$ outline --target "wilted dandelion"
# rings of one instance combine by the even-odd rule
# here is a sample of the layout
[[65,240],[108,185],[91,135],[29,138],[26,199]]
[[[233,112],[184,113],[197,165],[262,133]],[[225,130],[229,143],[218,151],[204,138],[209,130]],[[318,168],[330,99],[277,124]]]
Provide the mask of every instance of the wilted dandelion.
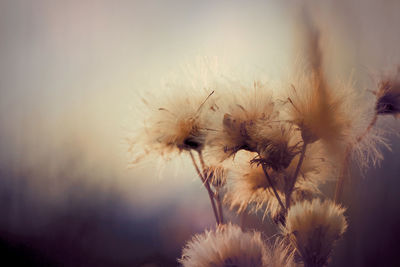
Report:
[[315,199],[311,202],[307,201],[299,203],[291,207],[287,215],[286,225],[283,229],[284,234],[288,236],[292,244],[303,260],[305,267],[316,266],[325,266],[327,263],[335,242],[343,235],[347,227],[347,223],[343,214],[345,209],[329,201],[322,202],[318,199]]
[[184,267],[215,267],[238,266],[256,267],[265,266],[266,259],[266,247],[261,237],[261,233],[257,232],[243,232],[240,227],[230,224],[225,225],[219,225],[215,231],[207,231],[203,234],[194,236],[192,240],[187,243],[183,250],[182,257],[179,261]]

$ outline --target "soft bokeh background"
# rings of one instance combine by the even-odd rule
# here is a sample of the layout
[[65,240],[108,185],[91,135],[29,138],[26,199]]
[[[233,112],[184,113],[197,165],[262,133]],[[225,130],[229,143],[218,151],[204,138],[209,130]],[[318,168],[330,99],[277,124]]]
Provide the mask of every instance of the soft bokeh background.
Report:
[[[129,124],[141,119],[131,112],[140,90],[160,90],[163,78],[186,63],[194,62],[200,57],[215,58],[234,69],[250,67],[255,72],[276,79],[284,75],[301,56],[301,36],[298,15],[304,7],[321,30],[327,66],[336,78],[345,79],[351,74],[357,86],[362,89],[374,89],[376,80],[381,74],[394,69],[400,62],[399,2],[395,0],[376,1],[368,0],[307,2],[307,6],[293,1],[124,1],[88,0],[57,1],[0,0],[0,263],[10,262],[23,266],[175,266],[182,246],[191,235],[213,226],[213,220],[207,197],[188,161],[179,161],[179,171],[175,173],[175,168],[166,168],[161,179],[151,164],[127,170],[126,146],[123,141]],[[376,169],[370,169],[363,178],[355,176],[345,193],[345,202],[349,207],[350,229],[338,246],[331,266],[397,266],[396,252],[400,249],[399,166],[400,142],[392,136],[392,152],[385,151],[386,160]],[[250,227],[272,227],[267,220],[264,226],[257,225],[257,218],[247,217],[246,224]],[[398,131],[398,121],[389,118],[385,122]]]

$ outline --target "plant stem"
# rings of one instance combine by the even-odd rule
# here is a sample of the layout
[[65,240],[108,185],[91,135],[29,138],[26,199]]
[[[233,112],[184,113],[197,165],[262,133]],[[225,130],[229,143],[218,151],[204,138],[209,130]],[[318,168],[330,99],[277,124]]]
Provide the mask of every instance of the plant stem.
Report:
[[286,192],[285,201],[286,199],[286,208],[289,209],[290,207],[291,194],[292,194],[298,176],[303,162],[304,160],[306,149],[308,144],[305,142],[302,147],[302,148],[299,160],[294,174],[291,180],[289,181],[288,186]]
[[222,202],[220,198],[219,190],[217,190],[215,196],[215,197],[217,204],[219,212],[219,220],[222,225],[224,222],[223,210],[222,206]]
[[214,214],[217,224],[221,224],[220,223],[217,211],[214,200],[214,193],[211,189],[208,180],[205,179],[201,173],[199,168],[194,157],[192,152],[190,151],[189,150],[192,161],[197,173],[206,189],[208,193],[211,203]]
[[[218,190],[217,188],[216,191],[214,195],[214,198],[217,204],[219,220],[219,223],[222,224],[223,222],[223,215],[222,202],[221,202]],[[203,175],[204,177],[207,181],[209,183],[208,179],[210,178],[208,177],[206,177],[206,173],[207,167],[206,165],[201,151],[198,151],[199,158],[201,166],[203,170]]]
[[207,169],[206,168],[205,162],[203,158],[202,153],[201,151],[198,151],[198,153],[201,165],[203,172]]
[[286,212],[286,209],[277,191],[274,186],[270,177],[266,169],[266,166],[264,164],[260,164],[262,165],[262,168],[267,179],[272,189],[274,194],[278,201],[282,209],[282,210]]
[[343,160],[342,168],[340,174],[340,175],[336,184],[334,199],[334,203],[339,203],[342,194],[347,171],[350,160],[351,152],[353,147],[363,140],[365,137],[371,130],[377,121],[379,115],[375,114],[365,131],[359,136],[355,139],[357,140],[352,144],[348,144],[346,148],[344,162]]

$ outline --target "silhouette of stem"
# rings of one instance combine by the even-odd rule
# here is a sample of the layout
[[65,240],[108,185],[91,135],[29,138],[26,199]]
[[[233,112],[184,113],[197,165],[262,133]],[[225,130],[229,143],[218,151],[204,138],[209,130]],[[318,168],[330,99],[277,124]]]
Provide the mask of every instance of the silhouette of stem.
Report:
[[217,211],[214,200],[214,193],[211,189],[209,183],[209,181],[202,175],[194,157],[192,152],[190,150],[190,154],[192,161],[197,173],[206,189],[208,193],[211,203],[214,214],[217,224],[221,224],[220,223]]
[[271,188],[272,188],[273,192],[279,203],[282,209],[282,210],[286,212],[286,209],[277,191],[274,186],[270,177],[266,169],[266,166],[264,164],[260,164],[262,165],[262,168],[267,179],[269,183]]
[[295,184],[297,180],[298,175],[299,175],[302,164],[304,160],[306,150],[307,146],[307,143],[305,142],[302,147],[302,148],[298,164],[297,165],[295,172],[291,180],[289,181],[288,186],[286,192],[285,198],[286,202],[286,208],[289,209],[290,207],[290,203],[291,197],[294,187]]

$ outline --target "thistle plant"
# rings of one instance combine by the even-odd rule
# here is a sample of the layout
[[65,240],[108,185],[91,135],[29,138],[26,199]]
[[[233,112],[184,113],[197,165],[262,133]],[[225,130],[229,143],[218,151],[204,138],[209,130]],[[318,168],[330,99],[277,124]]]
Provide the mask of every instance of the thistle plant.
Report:
[[[308,33],[309,63],[277,88],[259,81],[248,84],[229,79],[222,83],[213,83],[215,87],[193,86],[181,87],[166,98],[157,98],[164,102],[159,104],[148,100],[143,101],[150,111],[142,128],[128,140],[134,164],[151,155],[156,155],[168,159],[177,155],[183,155],[189,158],[209,197],[216,224],[215,228],[195,236],[184,247],[179,263],[185,266],[223,267],[228,266],[301,266],[309,267],[327,266],[336,242],[344,235],[348,225],[344,209],[339,202],[353,158],[365,167],[370,160],[374,163],[383,158],[377,145],[386,145],[384,137],[380,133],[377,122],[381,116],[392,115],[398,119],[400,115],[400,81],[397,76],[383,79],[377,87],[375,101],[358,112],[354,110],[362,96],[350,83],[332,83],[326,78],[319,32],[312,28]],[[245,213],[262,213],[262,221],[270,217],[280,230],[277,235],[267,238],[261,232],[251,231],[227,221],[223,211],[240,216]],[[320,187],[327,182],[336,183],[336,190],[331,196],[321,195]],[[273,95],[277,91],[285,92],[283,97]],[[364,114],[373,114],[367,120]]]

